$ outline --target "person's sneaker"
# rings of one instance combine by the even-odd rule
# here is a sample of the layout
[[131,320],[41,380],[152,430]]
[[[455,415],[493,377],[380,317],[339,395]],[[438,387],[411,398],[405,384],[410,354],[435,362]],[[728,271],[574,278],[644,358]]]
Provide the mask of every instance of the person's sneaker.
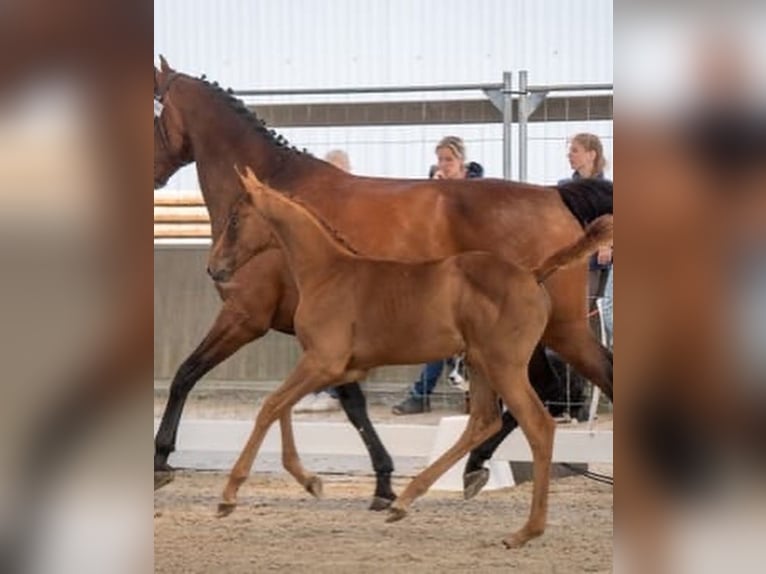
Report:
[[340,401],[326,393],[315,395],[315,399],[312,404],[308,408],[308,412],[326,412],[341,410]]
[[410,395],[410,396],[392,408],[392,413],[398,415],[417,414],[431,411],[429,397],[417,397]]
[[293,410],[294,413],[299,413],[312,412],[312,408],[315,401],[317,400],[318,396],[312,393],[304,396],[304,397],[294,405]]

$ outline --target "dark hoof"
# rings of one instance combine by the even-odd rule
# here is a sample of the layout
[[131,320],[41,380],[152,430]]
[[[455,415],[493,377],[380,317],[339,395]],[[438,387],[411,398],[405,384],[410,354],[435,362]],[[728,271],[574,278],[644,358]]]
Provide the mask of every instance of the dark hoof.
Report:
[[322,498],[323,494],[323,485],[322,480],[316,475],[311,477],[305,486],[306,491],[313,495],[314,497],[318,498]]
[[165,486],[174,480],[175,473],[171,468],[166,470],[154,470],[154,489],[155,491]]
[[218,505],[216,515],[218,518],[222,518],[230,514],[236,509],[237,503],[235,502],[220,502]]
[[486,468],[482,468],[468,473],[463,476],[464,490],[463,492],[465,500],[469,500],[477,495],[487,483],[489,478],[489,470]]
[[368,510],[376,511],[380,511],[388,509],[394,501],[396,499],[390,499],[379,496],[374,496]]
[[407,511],[401,507],[391,506],[389,509],[388,515],[385,521],[389,523],[398,521],[402,519],[407,515]]

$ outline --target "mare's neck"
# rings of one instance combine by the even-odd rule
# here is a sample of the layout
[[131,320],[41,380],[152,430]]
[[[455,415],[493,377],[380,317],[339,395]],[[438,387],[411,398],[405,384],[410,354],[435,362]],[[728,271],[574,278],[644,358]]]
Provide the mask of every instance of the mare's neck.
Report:
[[266,128],[258,128],[249,117],[235,108],[233,103],[227,102],[221,95],[206,93],[201,96],[205,98],[204,104],[184,111],[202,194],[210,216],[213,242],[218,238],[223,229],[232,204],[244,189],[234,169],[235,164],[242,169],[248,165],[259,180],[268,184],[282,171],[291,171],[301,155],[297,152],[277,143]]

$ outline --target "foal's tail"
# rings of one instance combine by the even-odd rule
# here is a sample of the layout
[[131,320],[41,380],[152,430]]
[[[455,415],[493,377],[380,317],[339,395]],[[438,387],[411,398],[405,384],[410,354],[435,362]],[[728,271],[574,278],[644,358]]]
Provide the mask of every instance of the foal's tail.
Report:
[[549,257],[533,271],[538,282],[541,283],[553,273],[560,268],[576,262],[588,255],[603,245],[610,243],[613,239],[613,215],[602,215],[596,219],[585,228],[585,234],[575,242],[559,250]]

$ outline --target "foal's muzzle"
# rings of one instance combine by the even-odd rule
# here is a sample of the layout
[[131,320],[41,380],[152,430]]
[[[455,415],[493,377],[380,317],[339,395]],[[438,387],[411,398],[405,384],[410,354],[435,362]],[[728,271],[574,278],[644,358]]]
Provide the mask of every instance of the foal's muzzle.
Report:
[[219,282],[224,282],[228,280],[232,274],[230,270],[224,269],[212,269],[208,265],[207,272],[214,281]]

